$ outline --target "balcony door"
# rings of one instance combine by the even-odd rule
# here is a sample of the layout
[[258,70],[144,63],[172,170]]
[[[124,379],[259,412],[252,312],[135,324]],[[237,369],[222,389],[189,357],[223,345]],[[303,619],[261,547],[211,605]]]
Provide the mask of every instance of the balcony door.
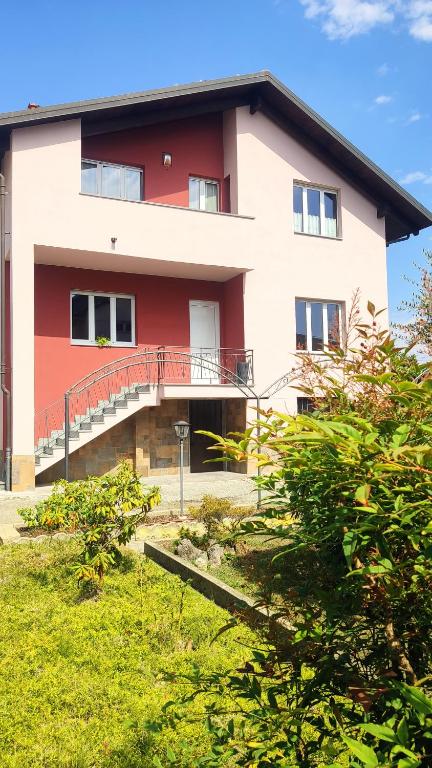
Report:
[[194,358],[191,368],[191,382],[195,384],[216,384],[220,381],[218,372],[220,339],[219,314],[219,303],[215,302],[192,300],[190,304],[190,347]]

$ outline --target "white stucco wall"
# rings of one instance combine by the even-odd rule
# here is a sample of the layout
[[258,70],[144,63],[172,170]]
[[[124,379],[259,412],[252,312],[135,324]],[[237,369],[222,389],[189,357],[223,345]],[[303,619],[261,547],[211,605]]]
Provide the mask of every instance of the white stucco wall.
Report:
[[[343,179],[259,112],[251,116],[247,107],[237,109],[238,209],[240,213],[252,212],[256,219],[257,248],[253,255],[252,270],[245,275],[245,345],[254,349],[256,388],[259,392],[293,366],[295,351],[295,297],[343,302],[349,308],[354,290],[360,289],[362,309],[365,314],[367,300],[373,301],[378,308],[387,308],[386,252],[384,219],[377,219],[376,207],[360,194]],[[294,233],[292,196],[294,179],[340,190],[342,238],[338,240]],[[284,390],[273,404],[279,408],[294,408],[298,392]]]

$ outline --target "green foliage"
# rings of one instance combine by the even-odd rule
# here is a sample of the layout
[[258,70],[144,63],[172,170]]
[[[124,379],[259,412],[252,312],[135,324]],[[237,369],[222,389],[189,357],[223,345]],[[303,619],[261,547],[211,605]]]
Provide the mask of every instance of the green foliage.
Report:
[[[239,528],[241,523],[248,517],[254,514],[255,510],[251,507],[236,506],[233,502],[228,499],[215,497],[211,495],[204,495],[199,507],[189,506],[188,513],[191,518],[203,524],[205,529],[205,535],[200,538],[200,544],[205,544],[211,541],[230,541]],[[193,538],[197,540],[196,534]]]
[[104,590],[97,600],[82,600],[69,564],[78,557],[80,546],[76,539],[64,542],[53,540],[0,547],[0,768],[154,768],[158,763],[168,768],[168,749],[176,754],[176,768],[191,768],[210,747],[200,704],[192,705],[191,719],[173,729],[169,724],[161,731],[151,725],[143,729],[142,721],[152,721],[168,699],[187,694],[188,686],[166,683],[161,674],[176,671],[186,675],[196,668],[209,675],[245,659],[247,651],[236,643],[237,637],[244,643],[254,642],[252,633],[240,626],[235,637],[225,634],[210,645],[212,639],[228,618],[227,613],[147,559],[130,553],[126,555],[120,568],[111,570],[106,574]]
[[98,347],[105,347],[110,345],[111,343],[111,339],[107,337],[102,336],[98,336],[97,338],[96,336],[96,343]]
[[[244,667],[212,679],[194,679],[194,693],[206,697],[213,743],[212,751],[198,764],[214,767],[225,765],[228,757],[234,766],[275,767],[350,766],[409,768],[432,765],[432,477],[432,380],[426,366],[420,381],[404,377],[404,356],[387,334],[379,330],[374,307],[370,305],[371,325],[357,327],[361,343],[344,354],[337,350],[327,352],[322,363],[315,358],[302,358],[303,394],[316,397],[318,408],[313,415],[292,416],[273,412],[261,414],[259,435],[248,430],[240,441],[218,438],[215,449],[238,461],[252,456],[268,469],[256,480],[267,493],[260,516],[242,523],[242,534],[268,534],[270,523],[274,537],[287,543],[272,563],[275,576],[295,558],[306,561],[313,577],[287,592],[284,606],[272,599],[268,603],[283,623],[276,633],[274,625],[269,630],[270,649],[263,643]],[[228,691],[234,700],[233,712],[243,713],[232,720],[213,703],[210,697],[221,689]]]
[[29,526],[51,531],[64,530],[78,533],[84,546],[78,562],[73,566],[79,582],[90,585],[100,585],[108,568],[122,561],[120,547],[130,541],[138,526],[144,522],[150,509],[160,502],[159,488],[144,489],[137,474],[124,461],[116,473],[98,477],[91,477],[83,481],[68,482],[61,480],[55,484],[52,494],[33,508],[18,510]]
[[425,266],[416,265],[420,276],[417,281],[406,278],[413,286],[413,292],[411,297],[408,301],[404,301],[399,309],[406,312],[409,318],[405,323],[400,323],[395,326],[400,333],[403,339],[407,340],[410,344],[418,346],[419,350],[425,353],[430,357],[432,356],[432,251],[424,251]]

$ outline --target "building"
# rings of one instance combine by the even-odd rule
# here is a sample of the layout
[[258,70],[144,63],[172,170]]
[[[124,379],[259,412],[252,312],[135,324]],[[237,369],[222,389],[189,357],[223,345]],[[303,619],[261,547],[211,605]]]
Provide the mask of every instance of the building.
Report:
[[[6,396],[3,405],[3,452],[12,451],[12,489],[21,490],[60,477],[64,471],[64,394],[68,392],[70,477],[107,472],[126,456],[143,476],[177,470],[177,446],[172,424],[177,419],[190,419],[192,434],[188,461],[191,471],[202,471],[206,439],[193,433],[200,427],[219,432],[243,429],[254,398],[290,368],[297,348],[319,351],[327,343],[339,344],[352,293],[359,288],[364,306],[369,298],[379,307],[387,307],[386,244],[405,239],[432,223],[431,214],[268,72],[103,99],[26,110],[0,115],[0,154],[6,187],[4,323],[5,337],[4,385],[11,390],[11,434],[8,438]],[[297,392],[288,389],[278,394],[277,407],[295,409]]]

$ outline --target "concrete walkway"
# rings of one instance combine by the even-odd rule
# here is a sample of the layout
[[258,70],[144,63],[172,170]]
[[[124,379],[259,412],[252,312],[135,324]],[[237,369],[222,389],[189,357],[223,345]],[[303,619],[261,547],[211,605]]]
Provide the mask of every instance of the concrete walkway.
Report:
[[[246,505],[256,503],[256,494],[254,482],[247,476],[230,472],[218,471],[214,472],[184,474],[184,485],[185,505],[199,502],[206,493],[222,498],[228,498],[238,504]],[[41,486],[30,492],[10,492],[0,491],[0,525],[20,526],[24,524],[17,510],[23,507],[33,506],[38,502],[50,495],[52,486]],[[155,485],[161,488],[162,502],[154,511],[175,512],[179,511],[179,475],[169,475],[144,478],[143,485]]]

